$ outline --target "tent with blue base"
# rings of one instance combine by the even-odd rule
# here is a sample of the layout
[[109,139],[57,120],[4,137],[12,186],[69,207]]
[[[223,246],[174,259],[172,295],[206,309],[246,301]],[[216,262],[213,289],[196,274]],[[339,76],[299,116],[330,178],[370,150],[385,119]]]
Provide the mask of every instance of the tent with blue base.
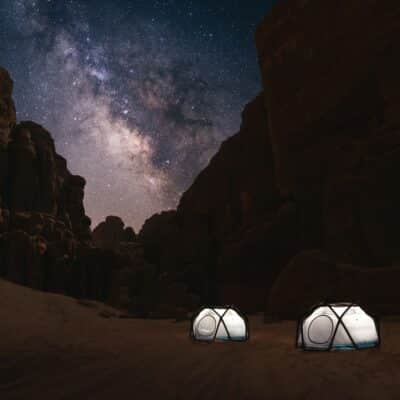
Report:
[[298,321],[296,340],[296,346],[305,350],[327,351],[332,350],[358,350],[376,347],[380,344],[379,325],[377,320],[366,313],[359,305],[352,303],[322,303],[314,307],[304,316]]
[[249,335],[248,320],[239,310],[232,306],[225,306],[221,307],[203,307],[199,312],[195,314],[191,322],[191,329],[190,334],[193,340],[207,342],[211,342],[216,340],[227,341],[244,341],[248,339]]

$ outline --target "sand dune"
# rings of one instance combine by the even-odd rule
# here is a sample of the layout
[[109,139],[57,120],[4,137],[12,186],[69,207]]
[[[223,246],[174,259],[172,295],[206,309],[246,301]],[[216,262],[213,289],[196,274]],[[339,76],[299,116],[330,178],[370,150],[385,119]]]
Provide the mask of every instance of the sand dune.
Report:
[[295,324],[291,321],[264,325],[260,316],[250,317],[251,337],[248,343],[235,343],[195,344],[188,339],[188,322],[177,323],[167,320],[151,320],[104,318],[98,314],[107,307],[97,303],[80,304],[74,299],[58,295],[41,293],[0,280],[0,399],[51,399],[74,400],[138,398],[145,399],[383,399],[400,399],[400,322],[386,319],[382,324],[383,343],[380,349],[357,352],[325,353],[306,353],[293,348]]

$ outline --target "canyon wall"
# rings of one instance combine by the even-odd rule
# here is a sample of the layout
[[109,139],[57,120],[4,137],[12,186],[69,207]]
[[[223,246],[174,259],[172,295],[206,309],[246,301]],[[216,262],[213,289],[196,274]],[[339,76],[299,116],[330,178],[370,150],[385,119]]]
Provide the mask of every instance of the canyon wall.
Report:
[[112,266],[115,262],[113,254],[101,249],[94,249],[91,242],[90,219],[86,216],[83,204],[85,180],[81,177],[70,173],[65,159],[56,153],[54,142],[50,134],[42,126],[30,121],[17,123],[12,97],[13,83],[7,71],[0,67],[0,275],[14,282],[42,290],[70,294],[80,297],[89,297],[105,300],[108,295]]
[[223,142],[218,152],[182,197],[177,210],[154,216],[145,222],[138,239],[144,244],[147,256],[160,272],[172,274],[178,279],[185,281],[204,303],[233,303],[247,311],[255,311],[264,307],[269,286],[275,278],[277,273],[297,251],[302,240],[297,229],[298,211],[291,199],[281,196],[276,185],[272,149],[268,133],[268,116],[265,106],[264,94],[261,93],[245,107],[239,132]]
[[397,231],[400,224],[400,190],[395,181],[400,172],[400,79],[397,71],[400,66],[400,5],[396,1],[358,0],[281,0],[257,28],[256,41],[264,92],[246,107],[240,131],[227,140],[183,196],[176,212],[153,217],[138,235],[145,241],[149,256],[158,254],[153,261],[162,270],[190,271],[200,284],[193,289],[203,293],[203,302],[233,303],[247,311],[264,309],[277,316],[296,316],[308,306],[328,298],[342,301],[359,300],[378,313],[393,312],[400,299],[393,291],[392,283],[400,265],[400,249]]
[[[258,27],[256,38],[259,60],[265,92],[265,105],[269,112],[268,127],[274,155],[276,183],[282,196],[289,196],[302,208],[304,215],[302,230],[309,238],[307,247],[320,249],[334,264],[358,265],[365,268],[377,268],[400,265],[400,249],[397,231],[400,223],[400,191],[395,181],[400,172],[400,80],[398,72],[400,65],[400,4],[394,1],[329,0],[322,2],[314,0],[288,0],[280,2]],[[354,298],[361,298],[367,303],[386,302],[393,302],[394,293],[387,293],[383,278],[370,283],[370,293],[374,293],[373,300],[368,300],[368,290],[358,288],[364,280],[361,275],[354,282]],[[282,291],[275,290],[270,300],[275,311],[279,312],[279,297],[291,290],[281,281]],[[314,281],[313,275],[304,273],[302,279],[285,279],[285,284],[293,287]],[[343,292],[338,287],[327,290],[330,294]],[[392,274],[388,274],[386,282],[390,288],[389,280]],[[313,264],[315,258],[309,257],[309,263]]]
[[278,317],[295,317],[313,303],[326,299],[360,301],[376,313],[394,313],[400,301],[395,285],[400,275],[400,249],[397,231],[400,224],[400,190],[396,182],[400,171],[400,45],[400,5],[396,1],[358,0],[281,0],[260,24],[255,35],[264,90],[244,108],[240,131],[223,142],[218,152],[183,195],[177,209],[151,216],[137,235],[117,217],[109,217],[90,234],[90,221],[83,209],[84,179],[69,172],[64,159],[56,153],[51,136],[44,128],[32,122],[17,123],[12,98],[12,82],[7,72],[0,68],[0,275],[36,288],[110,300],[121,305],[121,295],[132,310],[142,315],[165,316],[183,309],[192,309],[199,303],[231,303],[248,312],[263,310]]
[[0,277],[40,290],[61,293],[76,297],[101,300],[132,313],[145,317],[170,317],[185,316],[186,310],[196,308],[197,298],[187,290],[185,282],[177,282],[173,277],[161,275],[144,257],[144,250],[132,228],[126,227],[119,217],[109,216],[91,232],[91,222],[85,211],[83,203],[85,182],[83,177],[71,174],[67,167],[67,161],[57,153],[51,134],[43,127],[31,121],[17,122],[12,96],[13,82],[7,71],[0,67]]

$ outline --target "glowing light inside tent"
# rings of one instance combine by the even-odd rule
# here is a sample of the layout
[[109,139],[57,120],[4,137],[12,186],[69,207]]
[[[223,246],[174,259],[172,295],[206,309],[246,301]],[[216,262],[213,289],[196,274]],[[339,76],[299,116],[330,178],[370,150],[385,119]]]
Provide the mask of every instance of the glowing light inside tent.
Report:
[[299,320],[297,334],[297,346],[307,350],[343,350],[372,348],[378,346],[379,342],[379,335],[376,321],[356,304],[330,304],[318,306],[308,315]]
[[248,339],[248,327],[246,319],[239,311],[232,307],[225,307],[213,308],[204,308],[196,315],[192,321],[191,335],[195,340],[204,341],[222,340],[226,341],[230,340],[235,341],[243,341]]

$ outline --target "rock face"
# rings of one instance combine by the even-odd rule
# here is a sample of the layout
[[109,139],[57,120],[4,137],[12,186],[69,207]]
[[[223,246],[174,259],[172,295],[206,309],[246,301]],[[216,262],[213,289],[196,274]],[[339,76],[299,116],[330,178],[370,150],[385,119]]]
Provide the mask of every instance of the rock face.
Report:
[[16,113],[14,104],[12,97],[13,83],[7,71],[0,67],[0,192],[4,191],[4,187],[8,169],[8,161],[7,144],[9,140],[10,131],[16,122]]
[[281,202],[274,180],[274,170],[272,150],[268,134],[267,113],[264,104],[264,96],[262,92],[257,98],[247,105],[242,115],[242,124],[239,132],[223,142],[218,152],[212,159],[207,167],[201,172],[192,185],[183,195],[178,208],[180,214],[186,216],[194,215],[208,218],[209,231],[214,233],[217,238],[221,239],[228,233],[253,225],[258,222],[260,215],[273,213],[279,206]]
[[[140,317],[163,318],[185,318],[188,313],[198,306],[198,300],[181,277],[172,270],[160,270],[158,261],[163,257],[160,253],[159,249],[175,239],[174,235],[168,229],[167,221],[175,216],[175,212],[164,212],[160,215],[151,217],[144,228],[139,241],[131,227],[124,228],[124,223],[119,217],[109,216],[93,230],[93,243],[104,251],[110,252],[115,256],[113,261],[114,269],[110,278],[111,286],[109,292],[109,301],[113,306],[127,310]],[[114,268],[117,261],[118,268]]]
[[67,290],[76,295],[111,296],[116,304],[124,304],[142,315],[170,316],[181,307],[188,309],[199,303],[233,303],[245,311],[266,310],[277,317],[296,316],[312,303],[333,297],[341,301],[358,300],[380,313],[397,312],[398,297],[395,285],[400,275],[400,249],[397,231],[400,224],[400,192],[396,184],[400,171],[400,46],[398,42],[400,6],[396,1],[356,0],[288,0],[281,1],[259,26],[256,37],[264,91],[245,107],[239,132],[223,142],[218,152],[182,197],[177,210],[164,212],[148,219],[137,237],[116,217],[109,217],[95,229],[94,240],[100,248],[93,247],[89,228],[90,222],[83,209],[84,179],[68,173],[65,160],[56,154],[50,135],[41,127],[31,122],[15,124],[15,113],[11,97],[12,83],[7,73],[0,69],[0,151],[0,195],[2,200],[0,218],[0,271],[10,279],[50,290]]
[[381,3],[371,0],[329,1],[322,4],[314,1],[294,0],[280,3],[262,23],[257,31],[257,44],[263,80],[266,89],[265,102],[269,112],[270,135],[274,150],[277,183],[281,194],[308,205],[307,217],[314,229],[314,245],[321,245],[325,251],[343,261],[373,266],[398,262],[400,255],[395,231],[400,222],[399,199],[400,194],[392,180],[399,173],[400,155],[398,148],[400,143],[399,92],[400,82],[398,74],[400,48],[397,40],[400,30],[398,20],[399,4],[392,1]]
[[[224,142],[219,151],[183,196],[176,213],[167,218],[159,217],[148,222],[167,233],[162,240],[150,238],[146,232],[155,231],[144,225],[143,234],[157,256],[154,262],[160,270],[192,271],[185,276],[198,283],[196,288],[203,302],[234,303],[246,311],[261,309],[268,302],[269,311],[278,316],[297,313],[300,305],[334,292],[348,297],[350,292],[333,290],[329,282],[338,269],[361,284],[366,276],[376,276],[380,283],[375,292],[374,303],[389,311],[398,299],[389,300],[385,288],[390,286],[400,262],[397,228],[400,224],[400,192],[394,182],[400,173],[400,114],[399,45],[400,25],[398,21],[400,5],[393,1],[384,2],[351,0],[319,2],[312,0],[281,1],[258,27],[256,38],[264,92],[246,107],[240,132]],[[303,256],[310,248],[322,255],[307,261]],[[279,298],[289,293],[286,306],[279,306]],[[314,295],[310,288],[319,281],[321,290]],[[297,277],[297,268],[304,273]],[[354,295],[364,296],[362,291]]]
[[[265,304],[266,282],[271,282],[280,266],[285,263],[298,247],[298,237],[295,224],[297,213],[291,201],[280,196],[275,184],[273,156],[268,134],[267,117],[263,94],[261,94],[246,107],[242,116],[242,124],[239,132],[222,143],[221,148],[183,196],[176,212],[163,213],[148,220],[139,235],[139,240],[145,244],[146,253],[161,271],[177,271],[203,302],[233,303],[247,310],[259,309]],[[266,249],[266,242],[271,246]]]
[[110,216],[95,228],[92,235],[90,228],[91,220],[86,214],[83,206],[85,178],[70,174],[65,159],[56,153],[54,142],[50,134],[42,126],[30,121],[16,123],[14,106],[12,100],[12,81],[7,72],[0,68],[0,276],[14,282],[40,290],[63,293],[80,298],[90,298],[105,301],[141,316],[174,317],[186,315],[187,311],[197,306],[197,298],[188,289],[187,285],[179,280],[176,275],[165,273],[155,267],[144,256],[145,246],[138,242],[133,228],[125,227],[120,217]]
[[92,235],[94,244],[99,247],[113,249],[117,248],[121,242],[132,242],[136,240],[136,235],[132,228],[128,227],[124,228],[124,224],[121,218],[114,216],[108,216],[105,221],[100,223],[93,231]]
[[0,148],[8,143],[10,131],[16,122],[16,113],[14,103],[12,99],[13,82],[11,78],[6,70],[0,67]]
[[397,288],[397,284],[400,278],[400,267],[390,267],[368,268],[336,263],[329,257],[324,254],[319,250],[308,250],[300,253],[294,257],[281,273],[275,282],[269,296],[268,314],[273,317],[293,319],[297,318],[308,310],[312,306],[322,301],[339,302],[344,300],[360,304],[369,312],[376,315],[393,314],[398,314],[398,305],[400,301],[400,296]]
[[110,269],[117,264],[112,255],[107,256],[102,249],[95,249],[91,243],[90,220],[85,214],[83,203],[85,181],[82,177],[73,175],[67,170],[66,160],[56,153],[53,139],[49,133],[39,125],[29,121],[16,124],[12,95],[12,82],[7,72],[0,68],[0,275],[12,281],[38,289],[100,299],[107,299]]
[[[311,270],[305,274],[311,285],[315,278],[315,272],[321,273],[329,279],[330,270],[340,263],[379,268],[400,265],[397,229],[400,223],[400,192],[394,182],[400,171],[400,99],[399,94],[400,82],[398,74],[400,48],[397,39],[400,33],[399,15],[400,5],[393,1],[384,2],[351,0],[318,2],[310,0],[293,0],[279,3],[273,11],[260,25],[257,32],[257,45],[262,76],[265,87],[265,103],[269,113],[269,133],[274,153],[276,182],[281,195],[292,198],[303,216],[301,230],[308,243],[307,248],[319,248],[330,261],[331,268],[312,262]],[[291,274],[293,281],[287,280],[277,282],[270,299],[270,306],[275,313],[289,311],[278,306],[278,298],[295,286],[296,276]],[[386,287],[391,287],[392,274],[383,269],[377,274],[379,283],[373,290],[375,303],[387,303]],[[374,276],[375,272],[367,271],[354,274],[349,270],[349,276],[355,277],[355,286],[363,281],[365,276]],[[296,310],[296,303],[306,296],[305,289],[291,297],[292,310]],[[301,261],[297,258],[292,261],[293,274],[295,265]]]
[[3,207],[13,212],[32,212],[49,214],[62,221],[79,239],[90,240],[90,220],[85,214],[83,203],[85,181],[82,177],[73,175],[68,171],[65,159],[56,153],[53,138],[43,127],[32,122],[21,122],[14,127],[10,134],[10,140],[6,149],[8,162],[7,174],[5,178],[3,190],[0,194],[3,200]]

